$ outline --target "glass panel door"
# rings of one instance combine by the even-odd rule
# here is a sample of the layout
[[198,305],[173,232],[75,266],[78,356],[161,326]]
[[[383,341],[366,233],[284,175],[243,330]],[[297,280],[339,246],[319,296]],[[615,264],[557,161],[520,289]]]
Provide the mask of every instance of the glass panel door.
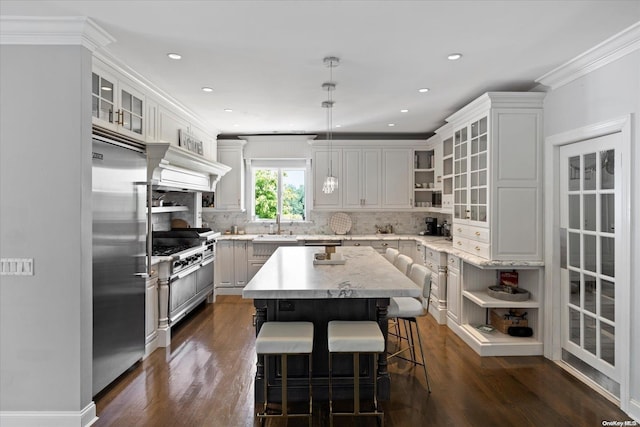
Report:
[[468,184],[467,180],[468,164],[468,130],[466,126],[454,132],[454,218],[459,219],[468,219],[469,217],[467,210]]
[[620,221],[621,214],[615,190],[620,187],[620,173],[616,170],[617,156],[615,134],[561,147],[560,152],[560,217],[561,229],[565,229],[567,234],[565,253],[566,265],[562,265],[562,335],[563,359],[567,361],[615,394],[619,395],[620,373],[616,343],[617,335],[616,296],[619,292],[615,271],[616,223]]

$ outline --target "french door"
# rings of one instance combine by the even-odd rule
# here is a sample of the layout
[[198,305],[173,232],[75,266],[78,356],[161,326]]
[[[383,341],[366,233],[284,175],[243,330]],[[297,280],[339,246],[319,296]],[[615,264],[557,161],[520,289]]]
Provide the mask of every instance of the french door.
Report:
[[620,332],[627,329],[620,317],[622,287],[630,285],[617,279],[621,276],[615,271],[624,266],[616,265],[616,253],[620,253],[622,220],[621,197],[621,156],[622,138],[620,132],[563,146],[560,149],[560,227],[562,231],[561,260],[561,291],[562,299],[561,334],[563,359],[619,397],[621,364],[620,340],[626,335]]

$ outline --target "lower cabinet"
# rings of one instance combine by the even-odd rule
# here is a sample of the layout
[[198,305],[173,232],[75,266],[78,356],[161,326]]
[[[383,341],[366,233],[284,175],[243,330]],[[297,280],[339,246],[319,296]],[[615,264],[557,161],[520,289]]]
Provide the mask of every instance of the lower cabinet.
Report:
[[415,240],[400,240],[399,243],[398,249],[401,254],[408,256],[413,259],[414,263],[418,263],[422,265],[424,260],[422,253],[418,253],[417,246],[420,246],[420,244],[417,244]]
[[150,276],[146,280],[145,309],[145,352],[143,358],[147,357],[159,346],[158,339],[158,332],[159,314],[158,310],[159,306],[158,295],[158,275],[157,270],[152,269]]
[[447,309],[447,323],[451,328],[452,325],[460,325],[461,296],[460,285],[460,258],[452,255],[447,255],[447,279],[446,283]]
[[344,246],[370,246],[374,248],[378,253],[384,254],[387,248],[399,249],[399,240],[344,240],[343,243]]
[[214,295],[227,294],[241,294],[243,288],[247,282],[247,248],[248,242],[240,240],[218,240],[216,250],[216,256],[214,274]]
[[429,305],[429,311],[439,324],[447,324],[447,254],[421,245],[424,253],[424,264],[431,272],[431,293]]

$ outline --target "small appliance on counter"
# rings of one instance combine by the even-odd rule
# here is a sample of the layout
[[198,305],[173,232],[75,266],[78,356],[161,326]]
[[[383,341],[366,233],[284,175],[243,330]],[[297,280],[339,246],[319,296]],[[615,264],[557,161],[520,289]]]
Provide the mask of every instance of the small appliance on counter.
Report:
[[438,229],[437,218],[433,217],[426,217],[425,224],[426,222],[426,227],[425,234],[428,235],[438,235]]

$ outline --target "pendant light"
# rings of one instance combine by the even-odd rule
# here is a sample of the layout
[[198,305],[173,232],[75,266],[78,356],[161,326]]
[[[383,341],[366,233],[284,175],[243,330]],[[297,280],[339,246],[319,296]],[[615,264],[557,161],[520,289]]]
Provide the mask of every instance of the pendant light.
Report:
[[323,101],[321,105],[327,112],[327,132],[326,137],[329,143],[329,167],[327,172],[327,176],[323,184],[322,192],[326,194],[332,194],[338,187],[338,178],[333,173],[332,150],[332,141],[333,137],[332,132],[333,127],[332,112],[334,104],[332,93],[335,89],[336,85],[332,79],[332,69],[338,66],[339,62],[339,58],[335,57],[325,57],[323,61],[325,65],[329,68],[329,81],[322,84],[322,88],[327,91],[327,101]]

